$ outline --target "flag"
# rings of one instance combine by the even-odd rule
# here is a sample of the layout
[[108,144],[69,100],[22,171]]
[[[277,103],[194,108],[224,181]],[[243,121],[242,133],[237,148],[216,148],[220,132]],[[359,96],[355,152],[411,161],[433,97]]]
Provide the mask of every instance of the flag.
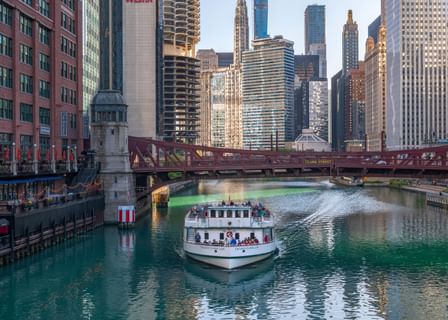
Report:
[[21,151],[19,147],[17,147],[16,151],[16,155],[17,161],[20,161],[21,159]]
[[27,161],[30,161],[32,159],[32,155],[31,148],[28,147],[27,154]]

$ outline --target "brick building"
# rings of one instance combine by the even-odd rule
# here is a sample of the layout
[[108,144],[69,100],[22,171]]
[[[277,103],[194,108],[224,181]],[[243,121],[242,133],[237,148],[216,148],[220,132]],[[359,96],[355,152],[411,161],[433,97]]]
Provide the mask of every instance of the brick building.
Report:
[[54,156],[56,160],[63,160],[68,157],[73,157],[73,152],[81,153],[82,149],[82,48],[82,18],[81,1],[73,0],[0,0],[0,160],[11,161],[14,142],[16,146],[16,156],[18,160],[31,160],[35,158],[49,161],[52,156],[52,147],[54,144]]

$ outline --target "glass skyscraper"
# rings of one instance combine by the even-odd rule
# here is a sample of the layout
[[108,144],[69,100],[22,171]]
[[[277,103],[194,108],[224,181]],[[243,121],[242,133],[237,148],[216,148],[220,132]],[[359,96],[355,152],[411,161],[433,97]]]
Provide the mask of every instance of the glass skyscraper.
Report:
[[268,36],[268,0],[254,0],[254,38],[256,39],[260,39],[267,38]]
[[326,36],[325,27],[326,23],[325,16],[325,5],[311,5],[306,8],[305,13],[305,51],[307,55],[319,55],[319,78],[326,78],[327,76],[326,42]]

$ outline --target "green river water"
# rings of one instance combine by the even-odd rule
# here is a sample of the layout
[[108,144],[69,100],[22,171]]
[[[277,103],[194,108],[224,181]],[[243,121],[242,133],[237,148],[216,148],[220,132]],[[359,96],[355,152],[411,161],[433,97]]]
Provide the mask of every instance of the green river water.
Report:
[[[0,320],[14,319],[290,319],[448,319],[448,212],[426,206],[423,196],[413,193],[382,188],[346,189],[334,187],[327,182],[318,182],[242,180],[204,182],[170,198],[170,208],[155,210],[139,222],[134,230],[123,232],[114,227],[102,228],[0,269]],[[184,215],[190,206],[200,203],[230,199],[261,200],[275,215],[280,253],[273,259],[232,272],[223,271],[184,259],[181,247]]]

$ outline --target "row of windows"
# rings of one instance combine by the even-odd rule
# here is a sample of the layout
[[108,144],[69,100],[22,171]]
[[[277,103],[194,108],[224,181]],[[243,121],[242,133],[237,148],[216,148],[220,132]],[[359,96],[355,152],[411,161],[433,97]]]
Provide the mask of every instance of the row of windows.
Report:
[[[33,77],[25,74],[20,74],[20,88],[21,92],[33,94]],[[12,88],[12,70],[4,67],[0,67],[0,86],[10,88]],[[50,98],[50,83],[44,80],[40,80],[39,85],[39,93],[41,97]]]
[[75,20],[71,18],[64,13],[61,13],[61,26],[65,29],[73,33],[74,34],[76,34],[75,21]]
[[61,87],[61,101],[66,103],[70,103],[71,104],[76,105],[77,101],[77,94],[76,90],[69,89],[64,87]]
[[[217,218],[215,217],[224,218],[225,215],[225,213],[227,218],[232,218],[233,216],[233,211],[231,210],[223,211],[225,210],[211,210],[210,215],[211,218]],[[235,218],[242,218],[240,217],[248,218],[249,216],[249,210],[245,210],[239,211],[240,210],[235,210]]]
[[32,36],[33,32],[33,26],[32,28],[33,22],[33,21],[25,15],[21,14],[19,19],[20,21],[20,31],[25,34],[29,36]]
[[[11,100],[0,98],[0,119],[4,119],[11,120],[13,119],[13,101]],[[27,122],[33,122],[33,106],[29,104],[24,103],[20,103],[20,120]],[[49,108],[39,107],[39,119],[40,123],[45,125],[50,126],[51,122],[51,117]],[[75,118],[75,129],[76,127],[76,116]]]
[[3,55],[12,57],[12,39],[2,34],[0,34],[0,55]]
[[33,53],[32,55],[33,50],[32,48],[23,44],[20,44],[20,62],[31,65],[33,64]]
[[10,7],[1,2],[0,5],[0,22],[5,24],[8,25],[12,25],[12,11]]
[[61,62],[61,76],[67,79],[69,79],[73,81],[76,81],[76,67],[68,64],[64,62]]
[[75,58],[76,58],[76,44],[69,40],[64,37],[62,37],[61,40],[61,51]]
[[[209,234],[210,233],[206,232],[204,234],[204,240],[209,240]],[[240,240],[240,233],[236,232],[235,235],[235,240]],[[225,238],[225,237],[224,233],[220,233],[219,236],[220,236],[220,240],[224,240]],[[255,233],[250,233],[250,238],[253,239],[255,238]]]

